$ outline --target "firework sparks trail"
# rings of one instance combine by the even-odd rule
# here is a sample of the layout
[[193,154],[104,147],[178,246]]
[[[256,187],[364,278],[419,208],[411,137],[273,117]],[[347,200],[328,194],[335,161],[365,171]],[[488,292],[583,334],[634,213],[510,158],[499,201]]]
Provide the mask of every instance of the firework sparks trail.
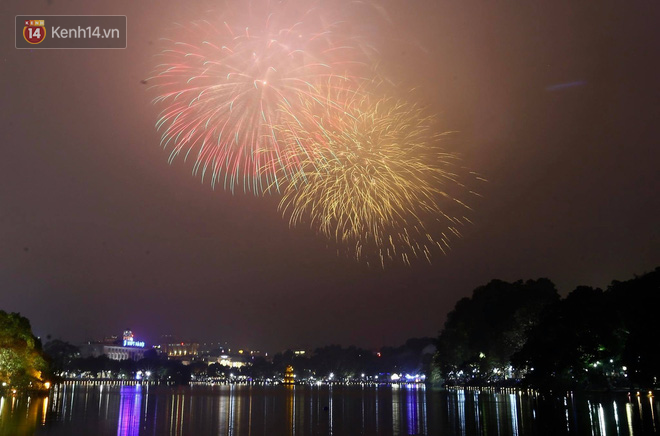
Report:
[[375,261],[383,267],[392,260],[408,264],[414,258],[423,258],[430,262],[433,251],[447,252],[451,238],[460,236],[460,227],[469,220],[465,215],[469,208],[457,195],[474,194],[460,181],[457,157],[439,149],[437,144],[442,135],[434,134],[434,118],[424,115],[424,110],[391,97],[379,98],[361,88],[354,90],[329,86],[326,91],[326,101],[304,97],[300,107],[294,114],[286,105],[281,109],[288,114],[275,129],[283,140],[299,145],[286,150],[297,154],[295,159],[288,157],[288,161],[302,162],[301,167],[285,185],[279,208],[292,227],[306,223],[358,259],[371,263]]

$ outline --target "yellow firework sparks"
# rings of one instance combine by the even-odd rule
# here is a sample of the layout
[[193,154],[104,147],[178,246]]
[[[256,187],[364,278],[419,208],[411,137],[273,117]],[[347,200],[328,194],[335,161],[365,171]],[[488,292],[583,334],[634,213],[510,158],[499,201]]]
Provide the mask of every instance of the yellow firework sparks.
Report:
[[287,148],[297,154],[294,158],[287,156],[288,162],[297,162],[300,170],[289,172],[290,178],[284,189],[280,209],[293,227],[305,222],[358,258],[370,263],[376,260],[383,267],[392,260],[410,263],[412,258],[424,258],[430,262],[433,250],[447,251],[451,237],[460,236],[459,227],[469,220],[464,216],[468,206],[456,196],[461,192],[469,192],[459,180],[456,156],[438,149],[440,135],[434,133],[434,119],[425,115],[423,109],[392,98],[378,98],[362,90],[354,91],[329,86],[327,102],[307,98],[301,111],[286,114],[288,121],[275,127],[281,140],[298,146]]

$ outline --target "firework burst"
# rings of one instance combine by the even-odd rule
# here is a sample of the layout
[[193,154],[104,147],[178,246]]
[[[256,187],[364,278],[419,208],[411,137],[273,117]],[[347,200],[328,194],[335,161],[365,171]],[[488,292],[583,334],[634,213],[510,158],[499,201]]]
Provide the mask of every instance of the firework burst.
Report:
[[150,81],[159,94],[154,103],[165,106],[155,127],[162,133],[161,146],[170,149],[170,163],[179,155],[194,159],[193,173],[234,191],[236,186],[242,186],[245,191],[262,192],[266,186],[279,185],[278,177],[287,177],[287,171],[295,171],[295,166],[283,160],[288,156],[296,156],[283,150],[287,145],[276,138],[272,126],[279,123],[280,107],[296,113],[296,104],[304,99],[318,99],[318,92],[313,83],[332,76],[340,76],[346,81],[352,80],[354,72],[365,66],[357,60],[361,47],[331,24],[325,24],[313,8],[300,9],[301,2],[278,3],[274,5],[269,2],[250,2],[247,6],[241,3],[227,6],[221,19],[216,22],[201,21],[180,27],[178,39],[164,40],[167,47],[160,55],[160,62]]
[[460,228],[468,219],[464,214],[469,208],[457,195],[471,192],[459,181],[457,157],[439,149],[437,144],[442,135],[434,134],[434,119],[425,115],[423,110],[393,98],[378,98],[363,89],[353,91],[328,87],[326,101],[303,98],[302,109],[295,113],[288,112],[287,121],[276,128],[281,139],[299,146],[288,148],[289,152],[298,153],[287,161],[301,161],[301,171],[291,172],[293,176],[284,187],[280,208],[292,227],[306,223],[337,244],[340,248],[359,259],[384,266],[391,261],[400,261],[407,264],[414,258],[423,258],[430,261],[433,251],[447,252],[451,238],[460,236]]

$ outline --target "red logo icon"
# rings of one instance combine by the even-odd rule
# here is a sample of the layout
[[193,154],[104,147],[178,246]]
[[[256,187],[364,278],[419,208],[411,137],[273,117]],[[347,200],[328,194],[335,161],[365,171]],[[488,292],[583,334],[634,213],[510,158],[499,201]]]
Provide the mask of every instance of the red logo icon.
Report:
[[31,44],[39,44],[45,39],[46,35],[46,30],[44,20],[25,20],[24,24],[23,35],[26,41]]

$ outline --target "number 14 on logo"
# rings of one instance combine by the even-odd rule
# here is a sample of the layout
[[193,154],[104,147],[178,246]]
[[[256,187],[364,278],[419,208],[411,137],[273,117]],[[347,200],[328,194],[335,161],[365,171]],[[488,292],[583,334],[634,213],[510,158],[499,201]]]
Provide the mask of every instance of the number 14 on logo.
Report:
[[39,44],[45,39],[46,35],[46,31],[45,24],[44,20],[25,20],[24,24],[23,35],[26,41],[31,44]]

